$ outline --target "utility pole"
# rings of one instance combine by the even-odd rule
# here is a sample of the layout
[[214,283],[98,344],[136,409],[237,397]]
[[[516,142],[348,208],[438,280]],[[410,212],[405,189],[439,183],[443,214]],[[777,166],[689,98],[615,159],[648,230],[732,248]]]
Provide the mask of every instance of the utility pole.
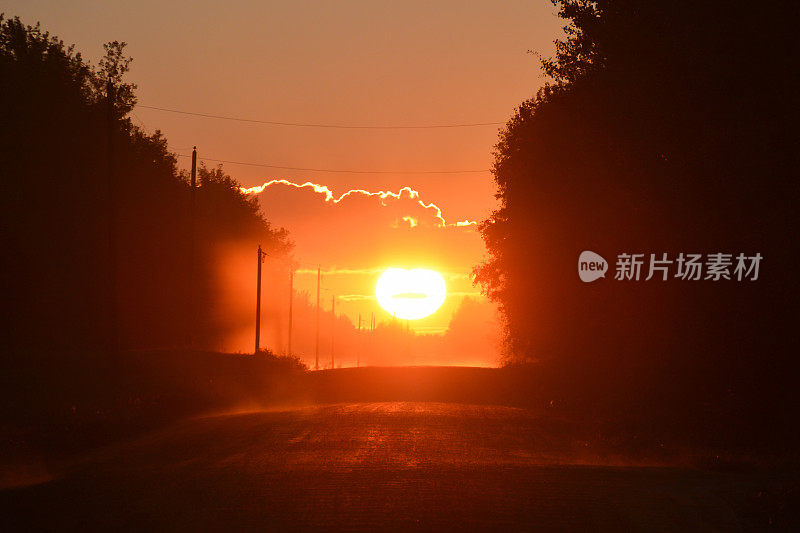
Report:
[[290,269],[289,288],[289,305],[288,328],[288,355],[291,356],[292,354],[292,337],[293,315],[293,281],[294,271]]
[[375,335],[377,327],[377,323],[376,318],[374,310],[371,314],[371,319],[370,352],[374,352],[376,348],[375,346],[376,342],[376,335]]
[[335,331],[336,325],[335,302],[335,295],[332,295],[332,316],[331,339],[331,369],[335,369],[335,365],[334,352],[335,352],[334,345]]
[[188,299],[190,308],[188,315],[188,343],[190,348],[194,346],[194,329],[196,313],[195,265],[195,246],[196,238],[195,234],[196,222],[196,172],[197,150],[195,145],[192,152],[191,169],[190,194],[190,215],[189,270],[189,289],[190,293]]
[[360,357],[362,346],[361,328],[362,322],[362,317],[359,311],[358,320],[357,351],[357,367],[361,366],[360,365]]
[[109,75],[107,82],[107,207],[107,232],[108,236],[107,281],[107,290],[108,336],[107,340],[109,352],[117,364],[119,357],[119,331],[117,301],[117,268],[116,189],[116,181],[114,173],[114,143],[115,121],[115,90],[113,81]]
[[260,349],[260,328],[261,306],[261,282],[262,264],[267,252],[263,252],[260,243],[258,247],[257,275],[257,283],[256,306],[256,319],[255,342],[255,350],[254,355],[257,355]]
[[406,352],[406,358],[410,357],[411,353],[411,347],[410,324],[410,320],[406,318],[406,334],[405,338]]
[[318,264],[317,290],[316,293],[316,331],[315,354],[315,370],[319,370],[319,348],[320,326],[320,290],[321,272],[321,268]]

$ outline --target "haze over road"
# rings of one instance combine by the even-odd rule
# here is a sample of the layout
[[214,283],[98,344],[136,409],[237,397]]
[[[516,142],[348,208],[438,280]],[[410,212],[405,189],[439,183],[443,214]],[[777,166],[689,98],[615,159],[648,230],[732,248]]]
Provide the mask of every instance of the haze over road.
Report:
[[365,530],[380,528],[452,529],[460,524],[467,528],[506,529],[525,525],[585,529],[609,528],[728,529],[742,525],[743,502],[763,479],[732,474],[672,468],[570,465],[591,460],[580,455],[580,445],[558,437],[558,421],[540,417],[527,410],[508,407],[430,402],[331,403],[272,411],[246,412],[194,418],[141,438],[96,452],[50,483],[0,492],[4,521],[12,515],[29,527],[40,526],[64,530],[90,527],[148,529],[292,529],[312,527]]

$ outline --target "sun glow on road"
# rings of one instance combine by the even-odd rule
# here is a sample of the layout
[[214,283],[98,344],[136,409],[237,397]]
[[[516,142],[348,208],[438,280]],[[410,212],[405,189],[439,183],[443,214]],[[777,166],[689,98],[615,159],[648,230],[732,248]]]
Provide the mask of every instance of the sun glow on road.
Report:
[[444,302],[446,295],[446,285],[442,276],[437,272],[426,269],[416,269],[408,270],[400,268],[387,268],[379,278],[376,287],[376,297],[381,307],[394,316],[401,319],[420,319],[428,316],[435,312]]

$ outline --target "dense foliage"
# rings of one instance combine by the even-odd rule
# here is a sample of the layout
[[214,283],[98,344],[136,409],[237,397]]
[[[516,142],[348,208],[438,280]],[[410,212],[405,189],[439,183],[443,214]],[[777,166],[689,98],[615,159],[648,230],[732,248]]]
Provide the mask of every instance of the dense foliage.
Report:
[[[788,408],[794,395],[797,305],[796,247],[792,244],[798,196],[796,116],[798,88],[793,24],[798,10],[791,2],[771,2],[768,9],[744,3],[559,0],[560,15],[571,22],[554,58],[543,60],[543,68],[554,80],[530,100],[522,103],[499,137],[493,169],[501,206],[481,228],[491,258],[475,270],[477,279],[500,305],[505,319],[508,362],[537,361],[563,396],[645,403],[672,412],[730,408],[744,417],[762,418],[768,406]],[[759,253],[764,257],[758,281],[643,281],[614,281],[617,253],[666,253],[673,259],[680,253]],[[606,279],[584,285],[576,274],[578,254],[588,249],[603,255],[611,264]]]
[[[216,300],[213,272],[218,246],[235,241],[254,251],[258,242],[277,255],[288,253],[290,247],[284,231],[272,229],[259,210],[258,202],[241,194],[237,183],[220,170],[200,169],[196,203],[196,250],[190,259],[190,187],[160,133],[146,134],[125,117],[135,105],[135,86],[123,80],[130,61],[124,54],[124,42],[106,44],[106,55],[97,67],[90,65],[75,50],[37,27],[26,26],[17,19],[0,19],[0,218],[3,227],[4,283],[2,291],[6,313],[3,325],[7,347],[46,347],[51,350],[106,349],[117,321],[121,348],[162,348],[188,345],[192,322],[196,347],[213,346],[230,327],[213,314]],[[195,295],[189,292],[193,264]]]

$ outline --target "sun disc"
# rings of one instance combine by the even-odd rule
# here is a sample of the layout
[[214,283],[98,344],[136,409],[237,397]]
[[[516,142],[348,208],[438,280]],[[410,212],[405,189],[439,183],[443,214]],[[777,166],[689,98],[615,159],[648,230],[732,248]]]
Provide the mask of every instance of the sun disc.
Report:
[[446,297],[446,285],[442,276],[433,270],[423,269],[416,269],[408,270],[400,268],[387,268],[379,278],[376,287],[376,297],[382,308],[397,318],[413,320],[427,317],[436,311],[442,304]]

